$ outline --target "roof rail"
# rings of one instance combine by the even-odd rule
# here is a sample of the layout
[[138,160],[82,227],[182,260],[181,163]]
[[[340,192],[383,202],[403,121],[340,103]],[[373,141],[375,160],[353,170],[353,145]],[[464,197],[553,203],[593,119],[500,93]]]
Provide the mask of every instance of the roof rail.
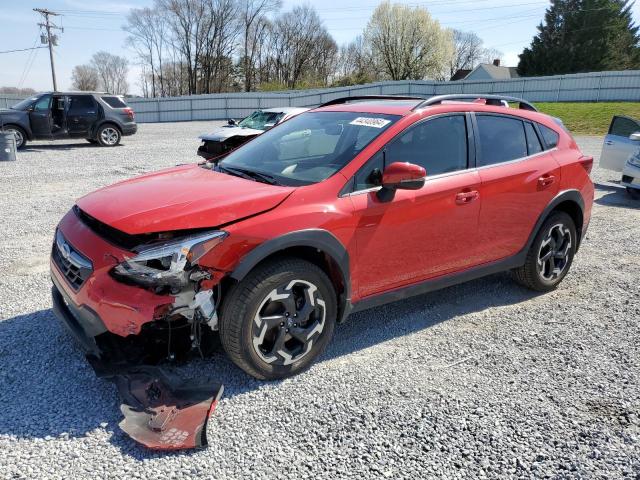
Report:
[[445,101],[467,100],[470,101],[481,99],[487,101],[487,104],[499,104],[493,102],[499,102],[504,101],[508,102],[519,103],[519,108],[524,110],[537,111],[539,110],[529,102],[523,99],[515,97],[491,94],[447,94],[432,97],[425,100],[414,107],[413,110],[440,104]]
[[359,96],[342,97],[331,100],[320,105],[317,108],[347,103],[351,101],[370,100],[410,100],[423,101],[426,99],[423,97],[406,96],[394,95],[363,95]]

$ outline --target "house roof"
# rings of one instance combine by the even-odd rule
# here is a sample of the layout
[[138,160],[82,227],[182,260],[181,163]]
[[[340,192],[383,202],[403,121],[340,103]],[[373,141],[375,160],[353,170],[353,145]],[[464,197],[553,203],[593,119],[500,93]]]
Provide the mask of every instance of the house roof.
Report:
[[516,67],[508,67],[498,66],[491,64],[481,64],[473,70],[475,71],[482,68],[494,79],[499,80],[515,78],[519,77]]
[[453,81],[462,80],[473,70],[469,69],[458,69],[450,79],[450,81]]

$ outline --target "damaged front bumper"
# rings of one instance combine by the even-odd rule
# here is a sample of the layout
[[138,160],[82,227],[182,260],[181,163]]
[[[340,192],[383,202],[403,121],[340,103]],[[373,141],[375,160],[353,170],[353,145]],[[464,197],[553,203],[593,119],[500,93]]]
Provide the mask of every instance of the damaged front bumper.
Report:
[[[195,293],[192,287],[175,295],[155,293],[147,289],[119,282],[109,273],[126,252],[108,243],[71,215],[64,217],[52,249],[51,268],[53,310],[57,318],[81,347],[98,376],[115,382],[122,401],[121,408],[124,418],[119,427],[132,438],[150,449],[173,450],[206,446],[206,422],[223,392],[223,385],[207,380],[184,380],[156,364],[168,359],[173,360],[180,352],[186,356],[195,351],[201,355],[214,344],[212,326],[201,319],[208,304],[200,298],[210,299],[211,294]],[[176,303],[185,304],[177,315],[169,315]],[[215,303],[207,319],[215,318]]]

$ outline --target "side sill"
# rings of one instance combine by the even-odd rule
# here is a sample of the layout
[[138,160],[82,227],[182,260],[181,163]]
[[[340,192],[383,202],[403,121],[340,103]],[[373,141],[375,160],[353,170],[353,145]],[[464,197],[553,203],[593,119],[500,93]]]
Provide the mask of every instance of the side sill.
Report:
[[424,281],[420,283],[400,288],[387,292],[367,297],[353,304],[349,313],[354,313],[397,301],[438,290],[473,280],[496,273],[513,269],[523,265],[526,257],[526,250],[511,257],[486,264],[463,271],[445,275]]

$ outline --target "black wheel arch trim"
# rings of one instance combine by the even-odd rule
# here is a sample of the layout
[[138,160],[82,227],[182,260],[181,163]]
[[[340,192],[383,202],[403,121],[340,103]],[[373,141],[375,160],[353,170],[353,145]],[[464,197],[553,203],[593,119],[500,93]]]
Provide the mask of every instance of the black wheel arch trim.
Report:
[[97,138],[98,130],[99,132],[100,128],[106,124],[110,124],[116,127],[119,131],[121,136],[123,136],[123,130],[122,126],[112,119],[110,119],[104,118],[106,119],[102,119],[92,127],[91,134],[92,138]]
[[335,263],[339,269],[344,287],[344,291],[338,300],[338,322],[344,321],[351,310],[351,284],[349,255],[347,250],[341,242],[329,231],[321,229],[306,229],[288,233],[269,240],[259,245],[244,256],[229,276],[234,280],[240,282],[259,263],[274,254],[288,249],[297,247],[314,248],[328,255]]
[[[551,200],[538,219],[532,231],[526,244],[520,254],[524,253],[525,257],[527,252],[533,243],[537,234],[542,226],[553,210],[555,210],[558,205],[567,201],[577,204],[583,216],[583,223],[584,221],[584,200],[580,192],[572,189],[573,190],[565,190],[559,193]],[[580,234],[578,235],[576,252],[579,247],[582,239]]]

